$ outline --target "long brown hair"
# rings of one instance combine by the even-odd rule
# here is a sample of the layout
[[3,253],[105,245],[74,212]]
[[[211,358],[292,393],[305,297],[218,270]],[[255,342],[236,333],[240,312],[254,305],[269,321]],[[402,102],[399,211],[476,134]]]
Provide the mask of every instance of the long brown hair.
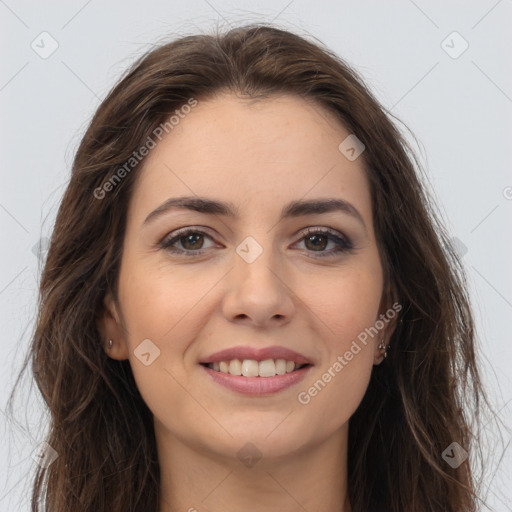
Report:
[[59,455],[50,466],[37,469],[32,496],[32,511],[41,512],[41,499],[51,512],[100,512],[157,511],[159,506],[159,469],[151,413],[138,392],[128,361],[117,361],[107,357],[96,325],[107,291],[116,296],[128,203],[143,162],[128,169],[125,164],[171,114],[194,98],[199,102],[225,90],[256,99],[283,93],[314,100],[329,111],[366,146],[362,159],[370,183],[375,231],[391,301],[399,300],[402,308],[388,358],[373,371],[367,392],[349,424],[348,489],[353,512],[383,511],[446,512],[474,511],[478,502],[477,486],[469,459],[454,468],[441,455],[454,441],[473,457],[482,391],[475,354],[475,333],[464,270],[419,172],[420,164],[401,133],[355,71],[320,43],[267,24],[253,24],[213,35],[192,35],[161,45],[139,58],[100,104],[76,152],[70,180],[60,206],[40,284],[38,316],[29,354],[34,378],[48,408],[51,420],[46,441]]

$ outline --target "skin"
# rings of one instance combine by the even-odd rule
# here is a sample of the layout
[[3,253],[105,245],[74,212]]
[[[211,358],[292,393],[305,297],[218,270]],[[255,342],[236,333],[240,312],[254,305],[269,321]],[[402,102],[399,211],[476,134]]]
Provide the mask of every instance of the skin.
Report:
[[[138,388],[153,414],[162,479],[160,512],[188,511],[289,511],[304,510],[351,511],[346,491],[347,423],[364,396],[373,366],[383,359],[377,344],[392,335],[392,321],[375,337],[306,405],[298,402],[297,393],[308,390],[366,328],[371,326],[389,307],[383,288],[383,271],[373,229],[371,197],[361,157],[349,162],[337,147],[350,133],[327,111],[315,103],[285,95],[254,102],[226,93],[200,103],[150,152],[139,175],[128,211],[117,302],[110,294],[105,297],[105,313],[98,326],[103,336],[115,343],[107,354],[117,360],[129,359]],[[199,362],[216,351],[237,345],[263,346],[282,345],[305,355],[315,363],[305,380],[271,396],[257,397],[242,395],[214,383]],[[170,197],[195,195],[235,203],[241,216],[236,219],[184,210],[173,210],[143,226],[146,216]],[[277,221],[282,207],[292,200],[326,198],[338,197],[351,203],[362,215],[366,228],[356,219],[339,211]],[[308,227],[333,229],[353,241],[354,250],[323,259],[303,231]],[[161,248],[158,242],[188,225],[208,234],[188,246],[183,238],[173,245],[185,251],[200,248],[202,255],[175,255]],[[253,237],[264,251],[253,263],[246,262],[235,250],[247,236]],[[133,352],[147,338],[160,350],[160,355],[146,367]],[[236,453],[249,442],[256,446],[262,457],[252,468],[242,462]],[[336,242],[320,237],[321,252],[333,252]]]

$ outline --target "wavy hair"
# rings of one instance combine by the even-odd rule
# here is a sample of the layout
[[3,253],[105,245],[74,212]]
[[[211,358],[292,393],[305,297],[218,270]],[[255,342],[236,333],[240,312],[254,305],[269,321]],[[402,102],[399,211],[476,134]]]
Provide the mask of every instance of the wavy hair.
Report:
[[435,208],[434,201],[423,180],[418,160],[386,109],[381,106],[358,74],[344,61],[320,43],[268,24],[250,24],[221,33],[186,36],[154,47],[136,60],[100,104],[81,140],[73,162],[71,176],[58,211],[40,283],[37,319],[24,369],[30,361],[34,379],[50,414],[46,441],[59,455],[51,465],[37,469],[32,491],[32,511],[133,512],[158,511],[160,478],[152,415],[137,389],[128,360],[118,362],[106,356],[97,326],[107,291],[116,296],[128,204],[144,159],[113,185],[111,179],[169,116],[192,98],[202,101],[224,91],[259,99],[283,93],[318,102],[363,142],[366,148],[361,157],[370,184],[373,220],[390,302],[398,299],[403,309],[390,341],[391,351],[383,364],[373,369],[368,389],[358,409],[349,420],[348,491],[353,512],[474,512],[479,500],[476,480],[469,460],[452,468],[441,455],[455,441],[473,457],[478,439],[474,432],[483,393],[476,357],[474,325],[464,269]]

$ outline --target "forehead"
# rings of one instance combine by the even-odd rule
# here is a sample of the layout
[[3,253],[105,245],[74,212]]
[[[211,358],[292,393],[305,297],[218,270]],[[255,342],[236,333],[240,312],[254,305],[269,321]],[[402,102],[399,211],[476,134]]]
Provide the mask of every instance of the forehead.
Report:
[[201,101],[173,127],[147,156],[132,199],[133,209],[141,215],[172,196],[192,195],[217,197],[238,205],[243,214],[246,210],[258,213],[262,216],[281,211],[282,205],[290,200],[339,197],[354,203],[368,222],[371,222],[370,195],[362,158],[350,162],[337,148],[350,133],[331,113],[315,102],[292,96],[273,96],[265,100],[249,101],[230,94],[225,94],[206,101]]

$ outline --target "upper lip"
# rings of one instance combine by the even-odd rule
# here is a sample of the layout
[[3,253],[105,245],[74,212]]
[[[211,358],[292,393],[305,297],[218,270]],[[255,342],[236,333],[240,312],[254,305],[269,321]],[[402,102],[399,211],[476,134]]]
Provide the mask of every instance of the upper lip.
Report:
[[236,346],[231,348],[225,349],[214,353],[199,362],[202,364],[224,361],[228,361],[236,359],[240,360],[249,359],[258,361],[262,361],[268,359],[284,359],[287,361],[292,361],[298,364],[313,364],[310,360],[304,356],[290,349],[280,346],[271,346],[263,348],[255,348],[248,346]]

